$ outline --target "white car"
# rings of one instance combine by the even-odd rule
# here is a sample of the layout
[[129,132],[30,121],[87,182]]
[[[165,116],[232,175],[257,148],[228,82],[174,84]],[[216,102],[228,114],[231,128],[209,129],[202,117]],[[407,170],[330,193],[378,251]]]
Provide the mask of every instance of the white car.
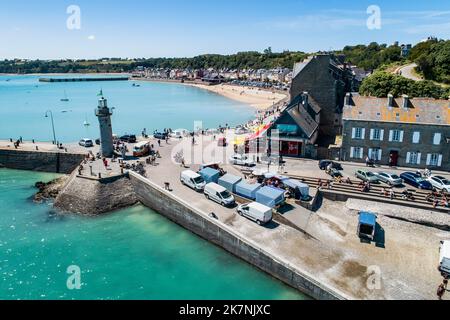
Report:
[[249,167],[254,166],[257,164],[252,160],[251,160],[248,156],[239,154],[234,154],[230,159],[230,163],[236,165],[244,166]]
[[80,139],[79,145],[83,147],[90,148],[94,146],[94,143],[92,139],[88,139],[86,138],[81,140]]
[[445,178],[446,177],[438,176],[431,176],[428,180],[432,185],[435,188],[439,190],[443,190],[447,192],[448,193],[450,193],[450,180]]

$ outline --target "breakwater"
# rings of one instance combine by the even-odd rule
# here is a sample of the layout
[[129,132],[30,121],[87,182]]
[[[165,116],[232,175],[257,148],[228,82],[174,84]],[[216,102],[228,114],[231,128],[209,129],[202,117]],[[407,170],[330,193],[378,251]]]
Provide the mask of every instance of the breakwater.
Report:
[[41,78],[40,77],[39,82],[88,82],[117,81],[128,81],[130,77],[84,77],[76,78],[78,77],[74,78]]
[[135,173],[130,172],[130,181],[134,188],[137,197],[141,203],[163,215],[167,218],[180,225],[201,237],[213,243],[276,278],[310,296],[316,299],[327,300],[342,300],[347,298],[318,282],[311,276],[291,266],[288,262],[278,258],[269,253],[264,250],[254,242],[235,232],[227,226],[211,218],[205,213],[191,206],[180,198],[166,192],[160,187]]
[[11,169],[35,171],[42,172],[57,173],[68,174],[72,173],[83,160],[85,158],[85,154],[59,152],[31,151],[0,149],[0,167],[3,167]]

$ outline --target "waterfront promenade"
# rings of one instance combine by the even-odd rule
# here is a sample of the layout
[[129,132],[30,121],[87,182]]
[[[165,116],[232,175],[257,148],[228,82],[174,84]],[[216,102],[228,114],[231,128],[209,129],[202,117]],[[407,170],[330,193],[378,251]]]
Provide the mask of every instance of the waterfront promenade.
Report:
[[[146,175],[150,181],[163,188],[166,182],[170,183],[171,191],[161,191],[187,201],[192,206],[207,214],[214,211],[219,221],[241,236],[256,244],[277,259],[288,261],[290,266],[309,276],[343,297],[353,299],[434,299],[437,286],[441,280],[437,270],[439,240],[450,237],[448,232],[380,215],[378,221],[382,229],[384,239],[382,247],[361,243],[356,235],[357,219],[357,210],[365,209],[369,209],[398,210],[408,211],[404,208],[396,209],[388,205],[380,206],[358,201],[336,202],[324,200],[320,209],[316,212],[309,211],[291,202],[281,213],[295,228],[276,219],[272,224],[262,227],[236,214],[235,210],[224,208],[206,199],[203,195],[181,185],[179,175],[184,168],[172,161],[172,150],[180,142],[172,140],[158,147],[156,140],[150,139],[162,156],[154,165],[145,165]],[[311,175],[323,178],[324,172],[317,170],[317,161],[298,160],[289,160],[285,170],[290,174]],[[119,175],[118,167],[114,165],[108,170],[103,167],[101,161],[97,161],[93,167],[104,175]],[[380,270],[380,287],[375,289],[368,285],[368,279]],[[217,149],[212,137],[206,137],[202,146],[198,144],[194,148],[208,148]],[[67,152],[79,152],[87,154],[86,149],[70,143],[67,147]],[[224,165],[225,170],[232,174],[241,175],[240,169],[230,165]],[[57,148],[50,144],[38,143],[39,149],[52,152]],[[345,164],[344,168],[349,175],[358,164]],[[26,143],[20,147],[31,151],[35,145],[31,143]],[[8,142],[0,142],[0,149],[6,149]],[[190,169],[197,170],[199,165],[192,165]],[[432,213],[436,216],[447,218],[440,213]],[[419,210],[416,214],[426,214]],[[131,163],[139,160],[132,158]]]

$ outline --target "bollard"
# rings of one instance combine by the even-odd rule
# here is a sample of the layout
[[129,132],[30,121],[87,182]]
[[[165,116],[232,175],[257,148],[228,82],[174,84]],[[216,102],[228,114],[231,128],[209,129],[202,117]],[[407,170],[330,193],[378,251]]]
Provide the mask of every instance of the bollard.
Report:
[[93,169],[91,165],[89,166],[90,170],[90,175],[93,176]]
[[122,176],[124,173],[124,169],[125,168],[121,167],[121,172]]
[[101,173],[98,173],[98,178],[101,179],[102,177],[101,178]]

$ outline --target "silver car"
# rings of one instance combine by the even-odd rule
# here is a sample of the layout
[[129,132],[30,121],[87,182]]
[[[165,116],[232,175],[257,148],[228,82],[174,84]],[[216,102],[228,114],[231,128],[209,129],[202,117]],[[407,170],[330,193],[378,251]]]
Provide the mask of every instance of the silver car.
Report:
[[403,185],[404,181],[397,175],[392,173],[380,172],[381,173],[376,173],[377,176],[381,182],[385,183],[390,186],[399,186]]

